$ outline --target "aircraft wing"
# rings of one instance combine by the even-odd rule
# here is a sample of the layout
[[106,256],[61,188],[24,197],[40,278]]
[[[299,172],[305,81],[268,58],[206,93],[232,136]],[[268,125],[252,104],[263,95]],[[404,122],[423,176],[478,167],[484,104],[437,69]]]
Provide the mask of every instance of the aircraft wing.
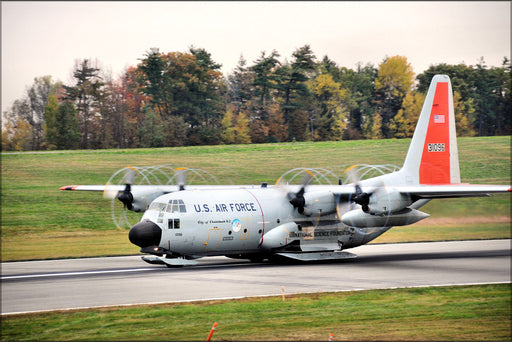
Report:
[[[111,191],[123,191],[126,185],[69,185],[60,188],[60,190],[67,191],[89,191],[104,192],[107,187]],[[246,189],[259,188],[259,185],[187,185],[184,187],[188,190],[218,190],[241,189]],[[168,193],[172,192],[179,191],[179,185],[132,185],[132,191],[141,190],[153,190],[156,192],[161,192]]]
[[[419,199],[452,198],[467,197],[487,197],[499,193],[510,193],[511,189],[510,185],[486,185],[464,184],[454,184],[450,185],[410,185],[386,186],[385,189],[389,192],[397,192],[406,195],[415,196]],[[346,185],[340,186],[330,186],[327,188],[337,196],[346,197],[354,194],[354,186],[350,184]],[[362,191],[372,193],[378,188],[374,186],[362,186]],[[321,186],[317,186],[317,191],[321,190]]]
[[[104,185],[71,185],[67,186],[64,186],[60,188],[60,190],[77,191],[104,191],[106,186]],[[112,190],[113,189],[121,191],[124,189],[124,186],[119,186],[116,185],[112,186]]]
[[[464,184],[454,184],[450,185],[422,185],[390,186],[386,187],[388,191],[393,190],[404,194],[415,195],[421,198],[451,198],[464,197],[487,196],[497,193],[504,193],[512,191],[510,185],[486,185]],[[311,185],[308,191],[330,191],[337,195],[346,196],[354,193],[354,186],[350,184],[345,185]],[[262,185],[187,185],[186,190],[217,190],[250,189],[260,188]],[[175,185],[133,185],[131,190],[152,190],[168,193],[172,192],[179,191],[179,186]],[[94,191],[103,192],[107,186],[105,185],[71,185],[61,187],[60,190],[81,191]],[[124,185],[108,185],[109,190],[123,191],[125,187]],[[296,185],[287,187],[287,191],[298,191],[301,187]],[[376,187],[370,187],[362,186],[363,191],[372,191]],[[269,185],[269,189],[275,186]]]
[[402,194],[416,196],[422,199],[447,198],[472,197],[484,197],[499,193],[510,193],[512,188],[508,185],[486,185],[464,184],[454,184],[450,185],[426,185],[406,186],[392,187]]

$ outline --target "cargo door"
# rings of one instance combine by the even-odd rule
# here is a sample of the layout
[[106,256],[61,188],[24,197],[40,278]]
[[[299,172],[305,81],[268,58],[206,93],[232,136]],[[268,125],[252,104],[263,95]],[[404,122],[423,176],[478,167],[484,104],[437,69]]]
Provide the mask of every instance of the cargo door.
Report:
[[210,228],[208,234],[207,240],[203,242],[205,252],[206,251],[213,251],[217,250],[221,240],[222,229],[220,228]]

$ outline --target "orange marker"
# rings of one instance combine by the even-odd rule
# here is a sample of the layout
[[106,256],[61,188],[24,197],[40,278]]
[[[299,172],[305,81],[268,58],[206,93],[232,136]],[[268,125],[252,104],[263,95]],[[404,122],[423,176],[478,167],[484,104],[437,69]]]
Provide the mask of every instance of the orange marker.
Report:
[[218,323],[216,321],[213,325],[209,334],[206,341],[210,341],[211,338],[215,330]]

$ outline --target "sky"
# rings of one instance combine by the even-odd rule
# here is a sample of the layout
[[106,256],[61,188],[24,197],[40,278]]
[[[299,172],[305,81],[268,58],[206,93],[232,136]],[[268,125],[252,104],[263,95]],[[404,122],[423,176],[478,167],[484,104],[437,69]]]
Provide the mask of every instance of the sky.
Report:
[[1,2],[1,58],[2,112],[8,109],[16,99],[22,99],[35,78],[48,75],[69,85],[73,84],[71,73],[76,60],[86,58],[99,61],[103,69],[111,71],[114,78],[119,77],[128,66],[136,66],[150,48],[159,48],[160,52],[187,51],[191,46],[207,49],[215,62],[220,63],[224,74],[232,73],[242,54],[250,66],[265,51],[278,50],[282,61],[292,59],[291,55],[298,48],[308,44],[319,61],[326,55],[340,66],[356,69],[357,63],[379,65],[386,56],[405,55],[417,75],[432,65],[442,63],[476,65],[482,56],[488,66],[501,66],[504,56],[510,59],[511,43],[511,2],[465,1],[446,2],[389,1],[312,1],[285,2],[241,1],[140,2],[136,1],[94,2]]

